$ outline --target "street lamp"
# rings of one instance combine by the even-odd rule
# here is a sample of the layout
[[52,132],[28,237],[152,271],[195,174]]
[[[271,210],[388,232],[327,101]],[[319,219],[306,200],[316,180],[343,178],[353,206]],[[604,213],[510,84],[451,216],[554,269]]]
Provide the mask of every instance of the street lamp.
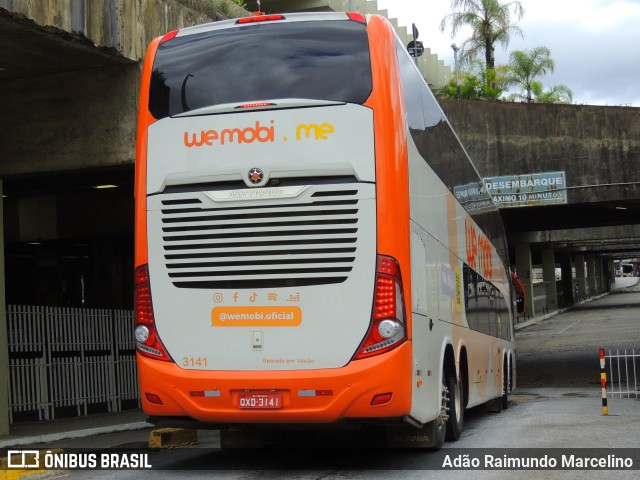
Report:
[[456,98],[459,100],[461,97],[461,91],[459,83],[458,70],[458,59],[457,55],[459,50],[459,46],[458,48],[454,42],[451,46],[452,50],[453,48],[454,56],[454,64],[456,83]]

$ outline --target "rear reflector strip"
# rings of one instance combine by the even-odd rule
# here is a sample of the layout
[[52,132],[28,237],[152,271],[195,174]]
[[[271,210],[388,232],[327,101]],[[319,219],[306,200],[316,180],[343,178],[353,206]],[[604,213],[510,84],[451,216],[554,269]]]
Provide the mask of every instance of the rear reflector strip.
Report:
[[145,396],[148,402],[152,404],[160,405],[164,405],[163,404],[159,396],[155,394],[145,392]]
[[372,407],[373,406],[386,404],[390,402],[393,394],[392,392],[388,392],[386,393],[378,394],[374,396],[371,402]]
[[216,390],[212,390],[214,391],[190,391],[189,393],[190,397],[220,397],[221,395],[220,391]]
[[306,397],[327,396],[333,396],[333,391],[331,390],[299,390],[297,394],[301,397]]

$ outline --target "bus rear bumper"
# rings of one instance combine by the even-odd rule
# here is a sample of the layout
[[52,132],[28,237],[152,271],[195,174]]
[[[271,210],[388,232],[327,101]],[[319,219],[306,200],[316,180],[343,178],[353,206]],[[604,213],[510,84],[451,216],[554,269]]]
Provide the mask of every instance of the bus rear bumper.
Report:
[[[343,368],[334,369],[275,371],[219,371],[185,370],[172,363],[150,359],[137,354],[141,401],[144,410],[151,418],[172,417],[187,417],[202,423],[217,424],[270,424],[277,423],[308,424],[331,423],[352,419],[370,419],[401,418],[411,412],[412,370],[410,341],[394,350],[378,356],[351,362]],[[240,398],[248,393],[254,393],[268,398],[264,405],[241,404]]]

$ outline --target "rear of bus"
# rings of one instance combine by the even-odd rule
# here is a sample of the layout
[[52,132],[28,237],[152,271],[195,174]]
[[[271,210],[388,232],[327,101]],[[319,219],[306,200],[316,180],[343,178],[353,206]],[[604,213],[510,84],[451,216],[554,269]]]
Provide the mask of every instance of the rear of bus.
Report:
[[405,130],[395,55],[395,37],[388,22],[380,17],[333,13],[254,17],[182,29],[155,41],[149,47],[143,73],[138,130],[136,173],[136,331],[142,408],[158,423],[184,420],[217,424],[331,423],[349,419],[398,421],[411,411],[411,373],[410,324],[404,305],[409,305],[409,233]]

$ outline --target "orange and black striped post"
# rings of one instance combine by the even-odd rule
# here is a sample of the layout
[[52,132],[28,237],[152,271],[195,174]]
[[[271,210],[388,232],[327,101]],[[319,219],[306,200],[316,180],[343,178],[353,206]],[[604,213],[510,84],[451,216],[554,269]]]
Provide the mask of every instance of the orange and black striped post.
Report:
[[607,396],[606,387],[607,380],[606,379],[606,368],[605,353],[604,349],[600,349],[600,363],[601,377],[602,399],[602,415],[608,415]]

